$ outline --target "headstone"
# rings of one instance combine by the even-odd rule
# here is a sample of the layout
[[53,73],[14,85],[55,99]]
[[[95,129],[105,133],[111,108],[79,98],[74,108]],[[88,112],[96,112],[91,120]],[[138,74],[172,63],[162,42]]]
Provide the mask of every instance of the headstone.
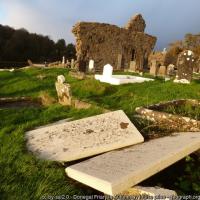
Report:
[[75,60],[73,59],[71,59],[71,67],[72,69],[75,68]]
[[103,71],[103,77],[108,78],[108,79],[112,77],[113,69],[113,67],[109,64],[108,64],[104,66]]
[[117,63],[117,68],[118,70],[121,69],[122,65],[121,67],[122,63],[122,54],[118,54]]
[[187,50],[183,51],[183,52],[179,54],[177,62],[178,73],[177,74],[177,80],[179,81],[183,80],[187,80],[189,82],[192,80],[193,70],[195,63],[195,59],[194,54],[193,52],[189,50]]
[[158,76],[160,76],[165,77],[167,73],[167,67],[165,66],[160,66],[158,72]]
[[72,97],[70,85],[66,83],[64,83],[65,81],[65,77],[62,75],[61,75],[57,77],[57,82],[55,84],[58,97],[59,103],[66,106],[71,106],[72,104]]
[[27,61],[29,65],[29,66],[33,66],[33,64],[31,60],[29,58],[28,61]]
[[67,60],[66,63],[67,68],[70,68],[71,66],[71,62],[70,64],[69,60]]
[[171,64],[169,66],[168,64],[167,71],[167,75],[170,77],[174,76],[176,74],[175,71],[175,65]]
[[129,71],[134,72],[136,72],[136,61],[131,61],[130,63],[130,67]]
[[65,57],[63,55],[62,62],[63,66],[65,63]]
[[[164,169],[169,166],[182,159],[186,156],[200,149],[200,132],[192,132],[188,133],[178,133],[165,137],[148,141],[144,143],[119,150],[109,152],[101,155],[79,163],[66,168],[66,172],[68,176],[78,181],[104,193],[110,195],[114,195],[118,194],[139,183]],[[167,176],[166,179],[170,179]]]
[[94,71],[94,60],[90,60],[89,63],[89,69],[90,73],[92,71]]
[[124,147],[143,142],[144,138],[128,118],[124,112],[120,110],[120,111],[111,112],[104,114],[91,117],[79,120],[51,126],[39,129],[34,130],[27,133],[27,138],[28,142],[27,145],[29,150],[33,152],[39,157],[45,159],[59,161],[71,161],[95,155],[112,150]]
[[157,61],[156,60],[152,60],[150,70],[150,75],[155,76],[157,76],[158,70]]

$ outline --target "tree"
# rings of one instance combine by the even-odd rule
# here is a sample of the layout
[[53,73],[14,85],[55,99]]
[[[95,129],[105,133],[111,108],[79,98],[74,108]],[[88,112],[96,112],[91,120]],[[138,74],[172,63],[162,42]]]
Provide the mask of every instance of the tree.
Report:
[[64,39],[59,39],[61,40],[58,40],[55,46],[56,46],[56,52],[57,58],[59,61],[62,57],[63,56],[65,55],[66,49],[66,44]]
[[67,47],[64,39],[59,39],[56,43],[47,36],[45,36],[33,33],[29,33],[27,30],[23,29],[16,30],[7,26],[4,26],[0,25],[0,61],[5,61],[22,62],[26,63],[28,59],[32,60],[34,62],[52,62],[63,59],[62,58],[62,56],[65,56],[67,60],[68,59],[75,58],[75,54],[76,54],[75,48],[73,44],[68,44]]
[[67,45],[66,50],[66,54],[65,54],[67,59],[71,60],[72,58],[75,59],[76,59],[76,50],[74,44],[71,43]]

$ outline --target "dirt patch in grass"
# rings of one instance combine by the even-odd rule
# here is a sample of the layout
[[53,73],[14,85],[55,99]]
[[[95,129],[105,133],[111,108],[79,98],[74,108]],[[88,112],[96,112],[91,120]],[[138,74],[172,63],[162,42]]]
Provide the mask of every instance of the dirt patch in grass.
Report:
[[27,97],[23,97],[19,98],[0,98],[0,108],[16,108],[33,107],[42,107],[42,103],[40,99],[34,99]]

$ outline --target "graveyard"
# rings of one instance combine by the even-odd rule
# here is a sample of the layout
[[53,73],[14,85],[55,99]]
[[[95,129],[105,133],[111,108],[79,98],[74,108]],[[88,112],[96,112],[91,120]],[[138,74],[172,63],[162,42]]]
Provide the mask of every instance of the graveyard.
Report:
[[[66,162],[54,161],[57,159],[47,159],[31,152],[27,149],[25,133],[41,126],[50,125],[56,125],[58,120],[72,121],[94,116],[101,114],[119,110],[123,110],[128,117],[142,135],[146,141],[169,135],[174,131],[157,125],[152,125],[149,121],[143,120],[137,117],[136,108],[151,106],[149,107],[153,110],[153,105],[162,102],[168,102],[181,99],[200,99],[200,94],[199,85],[200,81],[195,79],[189,84],[179,84],[175,83],[171,80],[166,82],[163,78],[155,78],[145,72],[144,77],[153,78],[154,81],[139,83],[134,83],[119,85],[112,85],[107,83],[103,83],[90,77],[80,80],[70,75],[70,70],[65,68],[63,69],[54,68],[50,69],[40,68],[18,69],[12,72],[8,71],[0,72],[1,84],[0,82],[1,91],[0,95],[2,101],[5,96],[10,98],[15,97],[21,100],[28,96],[30,102],[41,100],[41,104],[19,105],[13,105],[5,104],[5,98],[0,108],[1,120],[0,124],[1,128],[0,136],[1,150],[0,162],[4,172],[1,176],[1,180],[5,180],[6,185],[0,185],[3,190],[2,196],[5,197],[9,192],[9,196],[13,195],[16,199],[27,198],[39,199],[44,195],[58,195],[62,194],[77,195],[104,194],[100,192],[75,181],[66,176],[65,168],[71,165],[70,162]],[[147,180],[146,186],[159,186],[173,190],[180,194],[199,193],[199,163],[197,155],[193,154],[168,168],[159,174],[152,177],[152,180]],[[57,77],[62,74],[65,78],[66,82],[71,85],[72,98],[81,101],[86,102],[92,106],[80,108],[66,106],[58,103],[58,99],[55,84]],[[140,76],[136,73],[124,72],[116,72],[115,74],[134,75]],[[107,124],[112,123],[111,117],[108,117]],[[163,111],[170,113],[170,109],[162,108]],[[166,174],[170,175],[169,180],[165,179]],[[81,161],[73,161],[72,163],[79,163]],[[120,148],[120,146],[114,148]]]
[[[74,42],[66,44],[65,39],[59,39],[63,30],[57,28],[65,19],[59,15],[54,19],[49,21],[52,26],[42,27],[44,31],[50,30],[56,37],[45,36],[39,33],[30,32],[23,28],[17,29],[0,24],[0,200],[9,199],[20,200],[24,199],[37,200],[109,200],[140,199],[145,200],[200,199],[200,34],[186,33],[183,39],[172,42],[172,37],[169,32],[168,23],[151,24],[147,13],[141,14],[137,13],[131,17],[124,16],[119,19],[104,21],[102,15],[90,21],[86,15],[71,19],[73,6],[69,13],[68,36]],[[94,14],[97,10],[88,9],[86,14]],[[161,29],[167,33],[161,37],[159,33]],[[43,23],[41,8],[40,12],[41,24]],[[113,13],[109,9],[109,17]],[[54,15],[52,11],[49,16]]]

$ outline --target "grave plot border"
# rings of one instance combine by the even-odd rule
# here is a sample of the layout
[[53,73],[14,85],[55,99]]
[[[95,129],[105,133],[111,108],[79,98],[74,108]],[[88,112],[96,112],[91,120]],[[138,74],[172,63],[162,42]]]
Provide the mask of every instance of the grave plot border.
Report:
[[173,131],[188,132],[199,132],[200,130],[200,121],[192,118],[183,116],[176,114],[172,114],[165,112],[159,111],[157,110],[161,110],[166,107],[172,105],[177,105],[175,106],[182,105],[188,103],[195,106],[200,106],[200,100],[186,99],[178,99],[180,100],[175,100],[152,105],[145,107],[137,107],[135,110],[138,115],[142,118],[152,122],[158,125]]

